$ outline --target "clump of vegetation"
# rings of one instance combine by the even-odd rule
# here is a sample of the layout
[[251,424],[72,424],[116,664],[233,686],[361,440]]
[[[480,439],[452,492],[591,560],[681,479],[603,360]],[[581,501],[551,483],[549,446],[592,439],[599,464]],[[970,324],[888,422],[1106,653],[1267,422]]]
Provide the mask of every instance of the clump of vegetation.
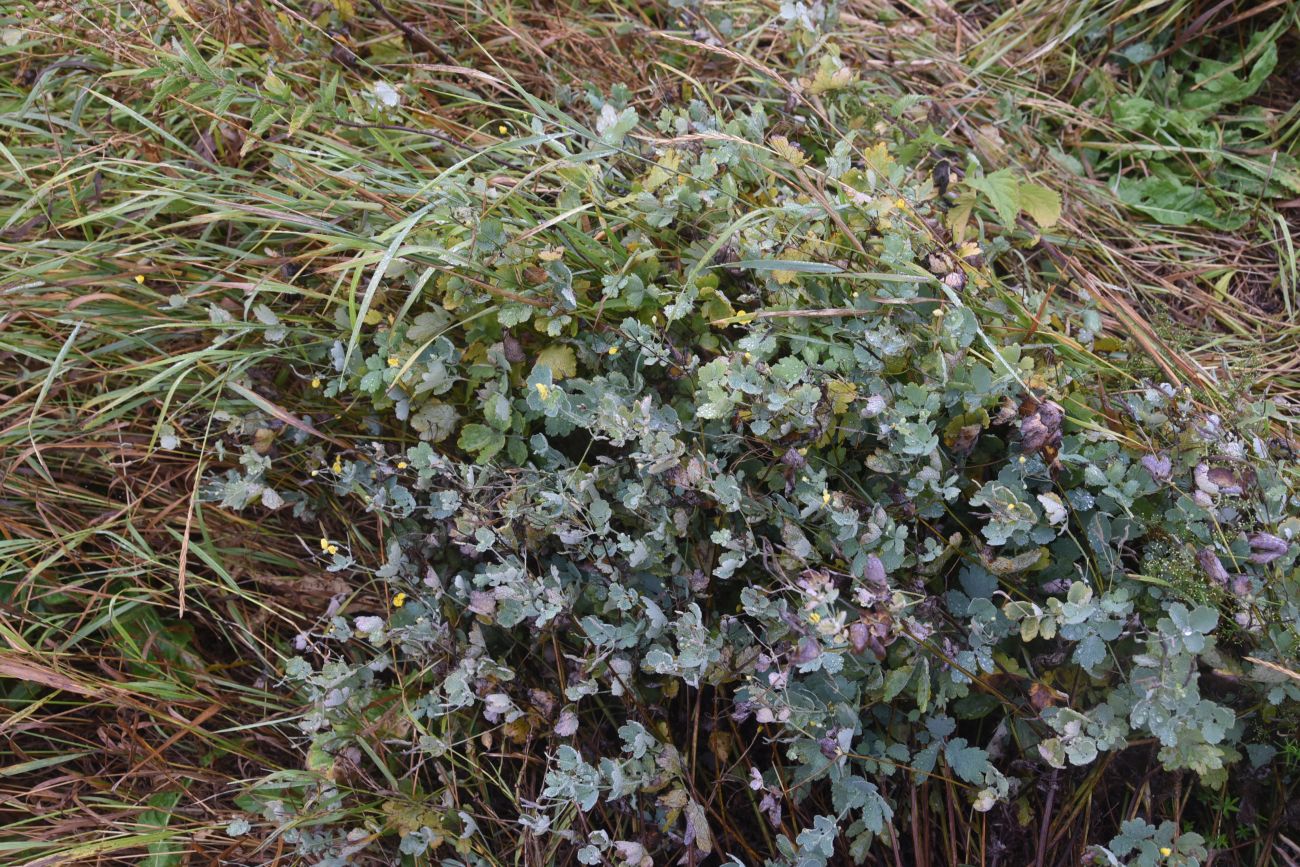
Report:
[[[371,808],[408,856],[457,846],[468,857],[482,820],[438,795],[462,767],[480,767],[489,814],[538,847],[573,846],[581,863],[723,853],[824,864],[841,844],[856,861],[878,846],[901,852],[910,787],[939,779],[956,811],[1004,811],[1039,766],[1083,768],[1138,739],[1153,742],[1160,765],[1220,786],[1245,747],[1267,737],[1237,710],[1284,714],[1300,688],[1242,657],[1293,662],[1295,586],[1278,579],[1293,560],[1294,502],[1267,444],[1271,405],[1261,401],[1228,425],[1180,389],[1100,374],[1084,317],[1066,333],[1037,331],[1041,299],[1007,286],[994,265],[1017,242],[1020,213],[1046,229],[1059,219],[1060,199],[1032,180],[969,160],[944,197],[929,171],[940,138],[915,100],[882,101],[829,49],[805,87],[818,101],[783,107],[784,91],[760,85],[742,108],[695,99],[643,121],[620,88],[563,112],[539,103],[487,152],[518,181],[493,187],[444,174],[426,187],[420,208],[377,239],[384,249],[353,309],[339,311],[337,340],[307,356],[326,396],[361,399],[396,440],[344,455],[321,446],[314,478],[383,520],[388,607],[339,612],[303,634],[288,670],[315,702],[304,724],[331,771],[384,749],[405,789]],[[1189,581],[1132,574],[1152,539],[1201,565],[1191,582],[1233,593],[1185,604]],[[209,496],[246,503],[267,463],[251,453]],[[295,820],[355,803],[330,774],[295,805]],[[364,825],[291,834],[311,856],[352,849]],[[1236,672],[1241,689],[1232,697],[1200,692],[1200,666]],[[319,541],[330,571],[357,570],[345,539]],[[1196,837],[1181,835],[1175,861],[1205,857]],[[1220,620],[1238,625],[1236,649],[1218,647]]]
[[[113,459],[91,464],[71,441],[150,418],[123,461],[192,461],[181,507],[144,522],[129,503],[83,543],[150,567],[113,568],[28,599],[36,627],[0,665],[22,683],[10,703],[59,689],[115,707],[152,694],[198,704],[220,688],[261,709],[222,730],[273,731],[243,746],[207,736],[190,760],[236,795],[209,817],[183,816],[180,790],[115,803],[137,829],[119,844],[12,843],[11,850],[37,854],[146,849],[157,864],[178,856],[178,826],[245,859],[293,856],[313,863],[754,864],[1045,862],[1051,850],[1100,864],[1201,864],[1222,850],[1276,843],[1220,827],[1235,790],[1275,836],[1292,828],[1300,677],[1300,504],[1284,401],[1224,386],[1145,330],[1123,331],[1134,308],[1114,294],[1060,288],[1082,279],[1059,147],[1042,170],[1026,171],[983,137],[962,145],[934,98],[882,77],[822,5],[653,8],[674,77],[648,95],[614,80],[532,82],[526,65],[405,67],[409,52],[449,53],[401,17],[381,16],[370,43],[336,35],[364,28],[350,3],[294,12],[266,32],[298,34],[306,60],[285,42],[273,67],[239,39],[195,40],[180,2],[170,22],[111,62],[136,73],[88,88],[31,68],[15,125],[6,296],[33,331],[6,346],[21,369],[4,393],[8,443],[30,443],[5,490],[34,500],[36,478],[105,508],[117,498]],[[101,594],[144,609],[179,598],[239,659],[203,667],[189,643],[165,641],[166,676],[132,635],[160,629],[155,617],[84,616]],[[85,660],[64,654],[101,630],[124,636],[128,685],[91,682]],[[64,556],[18,519],[13,587],[32,586]],[[1252,96],[1273,70],[1264,39],[1252,42],[1231,101]],[[49,734],[21,760],[27,774],[70,762]],[[1227,184],[1183,220],[1235,232],[1217,216]],[[650,23],[621,16],[586,33],[627,36]],[[276,595],[276,574],[298,570],[301,597]],[[474,10],[484,41],[510,17]],[[150,766],[185,737],[177,733],[138,761]],[[1120,188],[1110,206],[1156,207]],[[116,125],[122,136],[92,147],[90,131]],[[224,767],[213,751],[235,746],[243,764]]]

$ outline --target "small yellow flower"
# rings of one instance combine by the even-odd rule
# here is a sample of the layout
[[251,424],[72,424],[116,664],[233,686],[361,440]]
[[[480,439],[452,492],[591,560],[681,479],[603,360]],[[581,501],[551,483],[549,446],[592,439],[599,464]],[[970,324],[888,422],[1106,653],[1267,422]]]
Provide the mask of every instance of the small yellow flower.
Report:
[[1162,856],[1167,857],[1172,854],[1172,849],[1169,847],[1162,847],[1158,850]]
[[751,353],[747,351],[743,352],[743,357],[746,362],[752,361],[753,357]]
[[797,451],[800,456],[806,456],[807,452],[807,447],[800,447]]
[[607,353],[611,356],[617,355],[619,351],[619,347],[615,346],[608,347]]
[[505,135],[509,132],[508,127],[504,124],[500,124],[498,127],[499,134]]
[[822,494],[822,500],[824,505],[828,505],[830,501],[831,497],[829,490],[824,490]]
[[1027,460],[1025,456],[1021,455],[1018,460],[1020,464],[1025,464]]
[[821,619],[821,615],[817,612],[810,613],[808,618],[809,622],[815,625],[819,623]]
[[946,314],[942,307],[936,307],[932,312],[932,316],[937,318],[942,317]]
[[408,463],[405,461],[398,461],[396,465],[399,470],[403,470],[408,467]]
[[341,458],[337,457],[336,458],[331,467],[332,471],[337,474],[342,472],[343,469],[341,461]]
[[895,207],[901,210],[906,209],[908,205],[905,199],[899,198],[894,203]]
[[398,592],[393,598],[392,603],[394,607],[399,608],[403,607],[407,599],[407,594],[404,592]]
[[142,274],[138,274],[134,277],[137,284],[144,285],[146,277]]
[[310,471],[310,476],[314,477],[318,475],[318,470],[314,469]]
[[805,483],[809,482],[808,476],[804,475],[801,476],[801,481]]
[[551,389],[545,384],[541,382],[534,384],[540,398],[545,401],[548,397]]
[[856,299],[857,298],[858,298],[860,293],[856,290],[852,292],[852,297]]
[[390,356],[387,360],[387,364],[390,368],[394,368],[400,366],[400,359],[395,356]]
[[339,550],[338,546],[332,544],[327,547],[327,553],[332,556],[338,554]]
[[330,546],[330,540],[323,536],[320,540],[320,547],[322,551],[326,551]]
[[1012,503],[1007,505],[1008,511],[1013,511],[1017,508],[1015,503]]
[[311,380],[311,387],[314,389],[318,389],[322,387],[322,382],[320,378],[316,377]]

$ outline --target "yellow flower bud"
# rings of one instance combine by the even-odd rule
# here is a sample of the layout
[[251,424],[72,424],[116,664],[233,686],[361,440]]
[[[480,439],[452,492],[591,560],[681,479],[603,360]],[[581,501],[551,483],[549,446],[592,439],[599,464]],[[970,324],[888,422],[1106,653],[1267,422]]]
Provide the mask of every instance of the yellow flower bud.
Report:
[[1169,847],[1162,847],[1158,850],[1162,856],[1167,857],[1172,854],[1172,849]]
[[142,274],[138,274],[134,277],[137,284],[144,285],[146,277]]
[[398,592],[393,598],[392,603],[394,607],[398,608],[403,607],[407,599],[407,594],[404,592]]
[[336,555],[339,550],[338,546],[332,544],[327,547],[327,552],[331,555]]
[[399,470],[407,469],[408,463],[405,461],[398,461],[396,465]]
[[505,135],[509,132],[508,127],[504,124],[500,124],[498,127],[499,134]]
[[610,356],[617,355],[619,351],[619,347],[615,346],[610,346],[607,351]]
[[824,490],[822,494],[822,500],[824,505],[828,505],[830,501],[831,497],[829,490]]
[[325,536],[320,539],[320,547],[322,551],[327,551],[331,543]]
[[391,368],[399,367],[400,361],[396,356],[390,356],[387,360],[387,365]]
[[318,389],[322,387],[322,382],[320,378],[316,377],[311,380],[311,387],[314,389]]
[[549,395],[550,389],[545,383],[538,383],[534,384],[539,396],[542,400],[546,400]]

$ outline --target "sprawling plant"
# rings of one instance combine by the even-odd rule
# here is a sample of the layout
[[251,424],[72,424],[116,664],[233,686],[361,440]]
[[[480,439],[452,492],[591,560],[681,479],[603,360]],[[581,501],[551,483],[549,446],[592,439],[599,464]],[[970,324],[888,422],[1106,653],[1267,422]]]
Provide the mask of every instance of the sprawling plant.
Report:
[[[266,459],[250,449],[244,472],[212,479],[209,494],[234,506],[291,504],[316,526],[314,489],[355,501],[387,554],[382,565],[355,560],[346,528],[319,540],[327,569],[382,584],[388,605],[351,604],[301,636],[286,673],[310,698],[311,775],[271,779],[258,790],[263,810],[304,852],[332,863],[394,854],[487,864],[486,823],[507,824],[536,858],[640,866],[713,854],[749,864],[825,865],[908,848],[908,824],[949,809],[1011,816],[1022,787],[1145,743],[1163,765],[1220,785],[1235,763],[1270,759],[1268,727],[1296,709],[1298,504],[1272,432],[1272,403],[1245,404],[1223,419],[1199,392],[1122,373],[1132,361],[1086,305],[1071,313],[1017,283],[1019,269],[1046,267],[1031,251],[1059,216],[1061,201],[1031,178],[954,156],[917,100],[880,98],[829,50],[793,90],[763,89],[743,106],[700,97],[642,118],[623,93],[574,95],[565,110],[540,102],[500,123],[501,143],[469,155],[452,147],[403,220],[377,226],[370,279],[336,315],[337,338],[302,375],[329,396],[368,405],[367,448],[322,447],[304,490],[275,492],[265,480]],[[1200,837],[1132,820],[1099,861],[1192,864],[1206,856]],[[372,823],[340,826],[331,811],[366,804]]]

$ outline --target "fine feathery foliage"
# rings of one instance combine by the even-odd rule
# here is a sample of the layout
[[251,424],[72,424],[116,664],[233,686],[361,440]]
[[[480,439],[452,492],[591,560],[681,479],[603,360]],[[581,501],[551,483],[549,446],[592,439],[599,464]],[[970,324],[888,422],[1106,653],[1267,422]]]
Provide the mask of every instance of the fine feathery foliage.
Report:
[[[1171,351],[1120,295],[1079,268],[1091,240],[1071,230],[1072,176],[1083,163],[1115,175],[1108,202],[1165,227],[1242,231],[1237,198],[1282,199],[1297,164],[1281,153],[1264,179],[1251,158],[1213,166],[1230,180],[1207,190],[1161,151],[1145,178],[1123,175],[1124,154],[1050,148],[1032,168],[955,139],[944,112],[835,40],[836,9],[798,3],[696,14],[690,2],[653,9],[676,94],[648,96],[616,81],[535,87],[520,64],[399,70],[409,51],[446,52],[404,23],[361,56],[327,29],[357,22],[351,2],[275,14],[327,63],[269,64],[236,37],[196,39],[189,4],[168,0],[169,23],[111,60],[48,62],[27,71],[24,99],[7,110],[3,299],[26,329],[0,347],[19,372],[3,384],[3,446],[18,452],[4,496],[38,502],[41,483],[110,515],[88,533],[61,512],[3,513],[4,586],[26,594],[34,628],[7,631],[5,710],[23,718],[53,690],[141,710],[151,697],[182,701],[192,721],[220,689],[254,710],[203,736],[199,764],[237,796],[215,816],[179,816],[180,788],[140,799],[128,843],[169,864],[169,824],[205,826],[241,862],[555,865],[957,863],[976,851],[1025,863],[1200,864],[1228,845],[1223,799],[1251,794],[1274,835],[1296,830],[1288,804],[1300,780],[1300,500],[1287,401],[1224,379]],[[1202,121],[1258,93],[1278,63],[1276,26],[1219,62],[1198,57],[1161,107],[1110,93],[1103,105],[1124,149],[1171,136],[1182,153],[1210,147]],[[96,680],[78,642],[163,630],[154,611],[179,598],[239,659],[201,672],[187,638],[162,637],[163,665],[131,639],[122,683]],[[130,430],[123,467],[158,462],[174,504],[154,521],[136,521],[137,493],[120,508],[114,461],[62,456],[72,440]],[[1178,782],[1175,808],[1150,809],[1151,792],[1092,817],[1090,796],[1138,774]],[[23,840],[40,818],[30,809],[0,839],[0,851],[74,859],[115,848]],[[62,764],[70,738],[49,733],[8,777]],[[268,570],[311,574],[316,595],[273,597]],[[132,559],[74,578],[64,548]],[[1265,121],[1251,108],[1223,136],[1240,145]],[[1077,823],[1097,829],[1077,852],[1060,845]],[[95,613],[100,593],[139,611]],[[650,26],[630,15],[610,29],[626,35]]]

